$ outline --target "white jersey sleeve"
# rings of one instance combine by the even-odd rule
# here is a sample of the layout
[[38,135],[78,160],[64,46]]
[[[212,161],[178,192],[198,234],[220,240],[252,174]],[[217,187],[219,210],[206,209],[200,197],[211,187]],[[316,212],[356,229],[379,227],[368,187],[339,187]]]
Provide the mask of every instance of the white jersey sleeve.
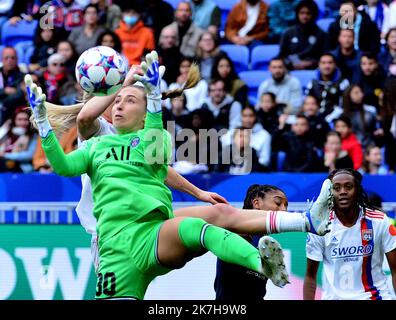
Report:
[[113,134],[117,133],[116,132],[116,131],[112,124],[110,123],[102,117],[100,117],[99,119],[98,117],[99,123],[99,128],[97,132],[93,135],[94,137],[106,135]]
[[390,221],[388,217],[385,215],[383,220],[382,221],[381,231],[382,233],[382,245],[384,253],[388,253],[396,248],[396,227],[393,226]]
[[324,241],[324,237],[312,234],[313,233],[309,233],[307,234],[306,245],[306,257],[311,260],[318,261],[318,262],[323,261],[324,248],[325,244]]

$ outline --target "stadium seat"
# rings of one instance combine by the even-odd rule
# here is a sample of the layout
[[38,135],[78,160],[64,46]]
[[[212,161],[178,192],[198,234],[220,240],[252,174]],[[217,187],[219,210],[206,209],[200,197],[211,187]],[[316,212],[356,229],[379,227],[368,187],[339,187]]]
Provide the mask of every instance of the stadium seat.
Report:
[[10,25],[8,22],[3,25],[2,32],[2,44],[9,46],[15,46],[18,42],[25,41],[29,41],[27,40],[33,41],[34,36],[37,25],[38,25],[37,19],[30,22],[23,20],[14,25]]
[[318,7],[319,11],[319,18],[324,18],[326,15],[326,13],[325,0],[315,0],[316,3]]
[[237,73],[248,70],[249,68],[249,59],[250,53],[249,49],[245,46],[230,44],[222,44],[224,45],[220,45],[220,50],[224,51],[234,63],[234,65],[236,73]]
[[28,65],[30,62],[30,58],[32,55],[34,50],[34,46],[33,41],[20,41],[22,42],[18,42],[14,47],[16,49],[18,57],[18,62],[24,64]]
[[328,32],[329,27],[332,22],[335,21],[333,18],[325,18],[317,20],[317,24],[324,32]]
[[312,79],[316,77],[317,70],[294,70],[289,73],[294,76],[300,80],[303,90],[307,87],[307,85]]
[[277,154],[277,170],[278,172],[282,172],[284,168],[284,163],[286,155],[287,154],[283,151],[279,151]]
[[215,0],[216,5],[220,8],[221,14],[221,18],[220,33],[220,37],[223,38],[225,37],[225,32],[224,34],[225,29],[226,21],[229,13],[233,7],[234,6],[236,5],[238,1],[234,0]]
[[389,170],[389,166],[386,162],[386,149],[387,148],[384,147],[380,148],[381,154],[382,159],[381,164],[383,166],[388,170]]
[[27,47],[25,54],[25,60],[27,64],[30,64],[30,60],[34,52],[35,47],[33,46],[29,46],[31,47]]
[[228,15],[230,11],[226,9],[221,9],[221,21],[220,25],[219,32],[221,38],[225,38],[225,30],[226,22]]
[[249,103],[253,105],[255,105],[257,100],[257,94],[258,88],[263,81],[271,76],[270,71],[252,70],[250,71],[245,71],[241,72],[238,74],[241,80],[242,80],[247,84],[248,88],[248,95]]
[[254,47],[251,53],[251,62],[250,60],[252,70],[266,70],[268,67],[270,60],[274,57],[278,55],[280,46],[277,44],[273,44],[269,45],[262,45]]
[[229,11],[239,2],[236,0],[216,0],[214,1],[219,8],[223,10],[227,10]]

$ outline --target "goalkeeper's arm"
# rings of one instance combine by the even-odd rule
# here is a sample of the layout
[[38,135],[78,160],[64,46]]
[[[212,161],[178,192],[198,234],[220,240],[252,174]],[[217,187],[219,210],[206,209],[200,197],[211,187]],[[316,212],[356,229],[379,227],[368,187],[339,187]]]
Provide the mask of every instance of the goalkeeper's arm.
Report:
[[81,174],[87,172],[89,160],[89,153],[87,147],[77,150],[67,155],[66,156],[56,137],[48,120],[45,104],[46,96],[42,92],[41,88],[34,84],[30,75],[25,75],[25,82],[29,104],[31,109],[41,138],[43,148],[49,161],[54,169],[55,172],[61,175],[70,176],[76,176]]

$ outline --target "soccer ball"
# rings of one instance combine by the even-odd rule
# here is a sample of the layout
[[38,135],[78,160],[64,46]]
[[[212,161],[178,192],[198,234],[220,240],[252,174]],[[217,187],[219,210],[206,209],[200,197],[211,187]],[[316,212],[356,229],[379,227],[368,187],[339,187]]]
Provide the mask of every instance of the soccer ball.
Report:
[[77,81],[85,92],[98,96],[103,96],[115,93],[121,86],[125,78],[127,71],[127,64],[120,54],[112,48],[105,46],[98,46],[86,50],[81,55],[76,64],[75,72]]

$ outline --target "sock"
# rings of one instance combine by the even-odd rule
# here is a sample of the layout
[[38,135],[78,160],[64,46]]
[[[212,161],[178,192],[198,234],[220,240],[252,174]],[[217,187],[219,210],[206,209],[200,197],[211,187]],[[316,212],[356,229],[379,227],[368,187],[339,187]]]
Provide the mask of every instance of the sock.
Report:
[[268,211],[266,218],[266,226],[268,234],[274,233],[289,232],[307,232],[307,221],[306,217],[304,213],[295,212],[275,211]]
[[259,250],[252,245],[247,241],[238,235],[227,230],[213,225],[207,224],[203,219],[197,218],[186,218],[179,224],[179,236],[186,247],[191,250],[197,251],[204,247],[225,262],[236,264],[258,272],[262,273],[261,260]]

